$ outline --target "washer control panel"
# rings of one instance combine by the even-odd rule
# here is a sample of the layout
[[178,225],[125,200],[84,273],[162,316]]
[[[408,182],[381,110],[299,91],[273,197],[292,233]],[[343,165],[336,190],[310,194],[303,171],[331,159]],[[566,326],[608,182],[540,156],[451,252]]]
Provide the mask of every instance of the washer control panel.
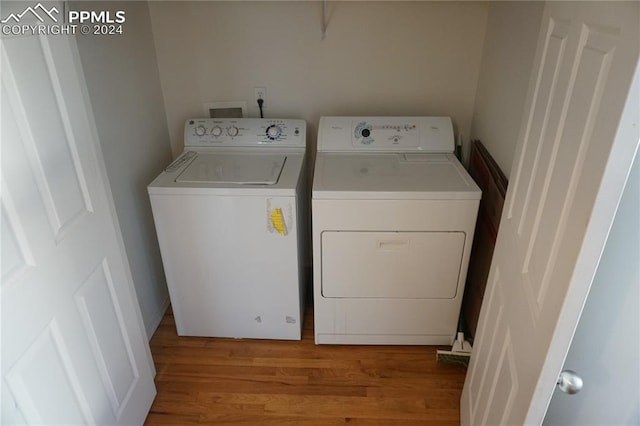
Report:
[[233,147],[268,146],[289,147],[306,147],[306,124],[304,120],[290,119],[279,119],[239,118],[235,119],[219,118],[195,118],[186,120],[184,135],[185,147],[201,147],[210,146]]

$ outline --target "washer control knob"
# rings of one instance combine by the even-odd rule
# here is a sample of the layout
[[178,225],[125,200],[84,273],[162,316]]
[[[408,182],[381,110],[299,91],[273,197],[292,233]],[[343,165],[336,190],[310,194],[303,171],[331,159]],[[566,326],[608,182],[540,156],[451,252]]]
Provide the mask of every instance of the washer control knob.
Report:
[[234,137],[238,135],[239,131],[237,127],[236,126],[232,126],[227,129],[227,134],[232,137]]
[[206,128],[204,126],[200,125],[195,128],[195,134],[198,136],[204,136],[206,132]]
[[220,136],[221,135],[223,131],[221,127],[217,126],[214,126],[211,131],[211,134],[216,137]]
[[270,125],[266,130],[266,135],[268,139],[273,140],[275,140],[282,135],[282,130],[279,126],[275,125]]

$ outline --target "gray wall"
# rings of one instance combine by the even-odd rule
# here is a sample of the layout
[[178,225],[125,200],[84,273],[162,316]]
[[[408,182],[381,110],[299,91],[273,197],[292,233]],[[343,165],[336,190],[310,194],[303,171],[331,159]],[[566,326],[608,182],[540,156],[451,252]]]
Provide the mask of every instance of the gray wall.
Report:
[[124,34],[105,36],[80,35],[76,37],[94,114],[103,155],[139,303],[148,337],[150,338],[160,321],[169,301],[146,185],[171,161],[171,151],[147,2],[92,2],[88,3],[74,2],[73,7],[80,10],[125,10],[127,19],[123,26]]
[[507,177],[510,173],[514,155],[535,52],[544,8],[544,2],[491,2],[489,8],[487,26],[471,130],[471,137],[482,141]]
[[606,425],[640,425],[640,200],[640,156],[636,154],[635,160],[598,267],[594,280],[563,368],[576,370],[584,381],[584,389],[576,395],[566,395],[556,389],[544,421],[544,425]]

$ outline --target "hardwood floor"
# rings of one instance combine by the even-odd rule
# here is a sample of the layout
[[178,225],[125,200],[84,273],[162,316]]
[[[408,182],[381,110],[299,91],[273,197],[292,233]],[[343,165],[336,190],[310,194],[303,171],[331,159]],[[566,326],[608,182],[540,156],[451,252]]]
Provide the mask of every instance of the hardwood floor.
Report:
[[343,424],[392,425],[459,425],[459,403],[466,370],[461,366],[436,362],[436,347],[414,346],[370,346],[314,345],[313,314],[308,307],[302,341],[243,340],[212,338],[178,337],[170,309],[150,342],[157,371],[156,382],[158,393],[146,421],[146,425],[170,424],[175,425],[200,424],[298,425],[336,425]]

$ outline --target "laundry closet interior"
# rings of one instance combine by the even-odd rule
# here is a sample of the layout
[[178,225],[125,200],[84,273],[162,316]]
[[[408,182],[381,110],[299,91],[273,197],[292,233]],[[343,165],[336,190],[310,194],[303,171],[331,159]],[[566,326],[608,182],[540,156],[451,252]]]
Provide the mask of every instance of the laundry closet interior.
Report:
[[[101,11],[121,20],[118,34],[83,33],[72,38],[69,66],[81,72],[84,97],[104,174],[131,288],[145,350],[158,392],[146,424],[228,422],[291,424],[345,423],[412,424],[428,420],[436,424],[459,424],[466,367],[445,362],[435,351],[450,349],[465,323],[459,319],[479,205],[486,197],[469,173],[471,154],[479,140],[508,180],[518,171],[517,150],[535,84],[534,73],[546,27],[565,32],[563,22],[543,19],[553,2],[522,1],[72,1],[44,3],[18,14],[23,5],[11,3],[13,20],[40,18],[36,12]],[[2,54],[26,69],[18,52],[22,38],[4,33]],[[47,67],[55,63],[56,44],[44,38],[37,53]],[[603,34],[602,50],[629,35],[592,26],[583,27]],[[109,400],[115,417],[120,395],[113,389]],[[21,389],[19,363],[9,390]],[[489,416],[491,407],[482,394],[475,401]],[[57,74],[42,71],[53,87]],[[94,350],[109,339],[88,342]],[[64,98],[55,86],[50,99]],[[101,383],[112,380],[102,371]]]

